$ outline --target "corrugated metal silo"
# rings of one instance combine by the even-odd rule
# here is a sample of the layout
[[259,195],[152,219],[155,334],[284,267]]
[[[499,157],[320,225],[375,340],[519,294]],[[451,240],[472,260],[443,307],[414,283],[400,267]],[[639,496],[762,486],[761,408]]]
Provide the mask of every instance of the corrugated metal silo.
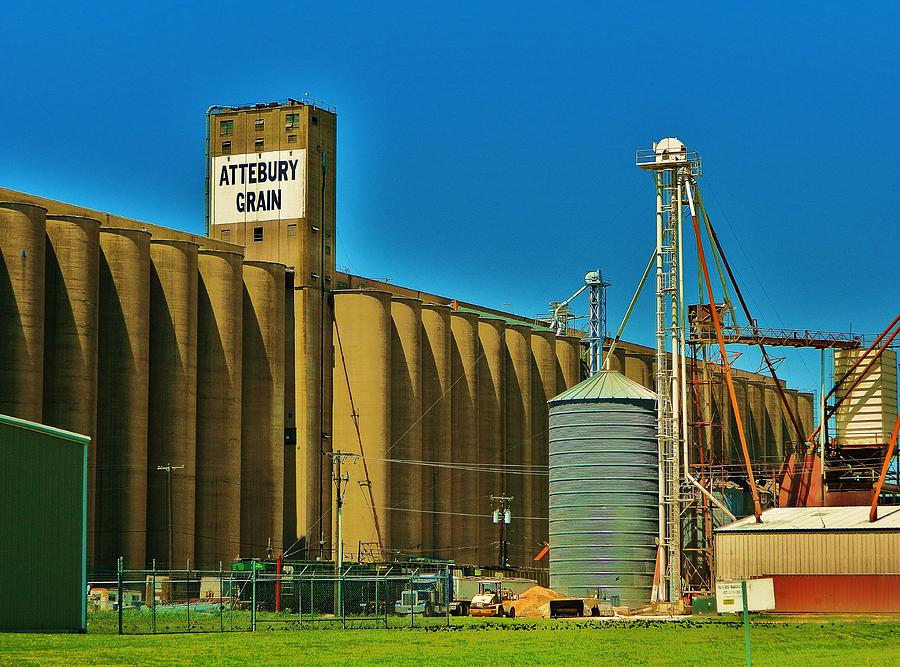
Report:
[[[190,242],[153,238],[150,243],[151,269],[150,288],[150,359],[148,453],[148,557],[172,567],[183,567],[189,559],[194,562],[196,451],[197,325],[198,245]],[[170,531],[167,498],[168,481],[171,480],[172,524]],[[157,468],[168,465],[185,467],[166,472]]]
[[240,531],[242,337],[243,298],[242,256],[237,253],[201,249],[198,258],[199,275],[197,323],[197,401],[195,558],[198,568],[216,568],[220,562],[227,563],[239,552]]
[[[480,368],[479,317],[474,313],[454,311],[450,315],[451,339],[451,447],[441,455],[440,460],[471,464],[479,462],[479,439],[480,425],[479,414]],[[480,552],[476,548],[454,550],[479,544],[478,533],[481,522],[476,518],[462,514],[477,514],[486,503],[480,503],[478,481],[481,475],[471,470],[439,469],[441,482],[436,489],[440,504],[459,514],[440,518],[438,543],[455,549],[444,553],[461,563],[476,562]]]
[[581,381],[581,358],[580,339],[573,336],[557,336],[556,351],[558,363],[557,374],[557,390],[573,387]]
[[0,413],[40,423],[42,419],[42,403],[44,332],[45,225],[46,209],[32,204],[0,202],[0,342],[0,409]]
[[596,594],[598,587],[609,597],[618,596],[620,604],[635,607],[646,605],[650,599],[656,556],[656,540],[658,533],[658,481],[655,394],[614,371],[603,371],[550,400],[550,587],[564,595],[583,596]]
[[96,478],[96,444],[98,328],[99,221],[77,216],[48,216],[46,221],[45,300],[43,409],[43,423],[90,437],[92,441],[88,449],[87,494],[88,562],[93,563],[95,524]]
[[[385,460],[391,443],[391,296],[388,292],[372,290],[335,291],[334,301],[336,334],[335,339],[333,438],[335,448],[347,452],[360,453],[352,415],[355,407],[370,480],[370,486],[385,548],[391,549],[392,521],[400,518],[390,509],[390,468]],[[360,550],[372,549],[378,541],[369,497],[359,482],[364,480],[363,461],[347,464],[352,482],[348,485],[344,502],[343,537],[346,559],[352,560]],[[351,406],[350,391],[354,400]]]
[[282,550],[284,489],[284,366],[285,265],[273,262],[245,261],[243,267],[241,425],[240,516],[240,552],[242,557],[265,557],[270,540],[274,554],[279,554]]
[[[451,309],[447,306],[426,303],[422,305],[422,404],[423,408],[422,427],[423,460],[436,462],[449,460],[451,449]],[[421,471],[423,490],[423,503],[437,513],[423,516],[422,540],[427,552],[438,557],[446,557],[450,554],[451,538],[449,515],[444,513],[452,511],[449,493],[450,469],[422,466]]]
[[[505,372],[506,368],[505,321],[492,318],[479,318],[478,323],[479,346],[478,365],[477,417],[478,427],[476,462],[482,467],[475,476],[474,485],[467,484],[465,490],[466,510],[476,514],[486,514],[491,509],[490,496],[503,494],[505,479],[499,472],[488,472],[484,466],[500,466],[504,461],[506,418],[506,405]],[[497,552],[492,543],[497,542],[497,529],[489,520],[482,518],[477,520],[476,542],[478,549],[474,557],[467,551],[461,552],[479,564],[493,562],[497,557]],[[458,458],[454,454],[454,461],[469,462],[461,451]]]
[[[422,461],[422,430],[421,426],[422,406],[421,346],[421,299],[394,296],[391,302],[392,331],[391,340],[391,443],[387,458],[409,461]],[[396,463],[391,465],[391,506],[397,509],[392,525],[391,547],[406,554],[418,555],[422,552],[423,496],[421,465]]]
[[507,326],[504,334],[506,347],[505,390],[505,437],[502,463],[512,467],[506,469],[504,484],[507,494],[511,496],[512,521],[509,534],[510,548],[510,563],[516,565],[529,565],[533,556],[532,521],[523,517],[531,517],[533,497],[531,491],[530,477],[522,474],[515,474],[509,471],[530,470],[533,460],[532,452],[531,341],[531,326],[515,324]]
[[[534,474],[528,477],[531,487],[532,504],[528,514],[532,517],[548,517],[549,503],[547,477],[544,473],[549,465],[549,424],[548,401],[559,393],[556,389],[556,336],[552,331],[534,330],[531,335],[532,365],[531,379],[532,417],[532,461]],[[532,538],[533,543],[538,545],[549,539],[549,524],[546,518],[536,518],[530,521]],[[546,561],[541,561],[540,566],[546,566]]]
[[118,557],[123,555],[126,568],[143,568],[147,563],[146,544],[148,472],[148,413],[150,310],[150,234],[143,230],[102,227],[100,233],[99,310],[98,359],[96,514],[95,565],[112,570]]

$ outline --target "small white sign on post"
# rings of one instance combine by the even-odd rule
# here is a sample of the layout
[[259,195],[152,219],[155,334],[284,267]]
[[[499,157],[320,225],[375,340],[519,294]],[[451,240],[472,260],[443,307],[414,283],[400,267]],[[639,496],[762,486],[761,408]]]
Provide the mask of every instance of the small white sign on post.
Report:
[[[747,580],[747,611],[762,611],[775,609],[774,581],[770,578]],[[716,592],[717,612],[722,613],[740,613],[744,611],[741,585],[742,581],[733,581],[729,582],[716,582]]]

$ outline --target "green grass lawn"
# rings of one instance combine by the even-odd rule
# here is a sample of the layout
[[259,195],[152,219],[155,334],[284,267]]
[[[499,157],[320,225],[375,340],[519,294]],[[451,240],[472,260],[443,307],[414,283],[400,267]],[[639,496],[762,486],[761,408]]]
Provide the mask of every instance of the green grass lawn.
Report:
[[[136,664],[369,665],[502,665],[515,664],[740,665],[744,659],[743,629],[738,621],[729,618],[675,622],[562,620],[558,621],[504,620],[454,621],[454,626],[410,629],[334,629],[319,625],[307,630],[290,630],[286,624],[267,624],[255,633],[227,633],[126,636],[98,633],[83,635],[0,635],[0,664],[55,664],[78,665]],[[758,665],[887,665],[900,661],[900,619],[891,619],[865,622],[857,619],[780,619],[756,619],[752,628],[754,663]]]

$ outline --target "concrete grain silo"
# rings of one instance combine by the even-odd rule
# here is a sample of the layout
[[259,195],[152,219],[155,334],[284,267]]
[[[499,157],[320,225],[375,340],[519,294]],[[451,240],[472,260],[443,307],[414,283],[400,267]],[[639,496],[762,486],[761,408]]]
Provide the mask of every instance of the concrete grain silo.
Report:
[[96,514],[95,565],[112,570],[119,556],[123,557],[127,568],[143,568],[147,563],[148,419],[150,311],[150,233],[141,230],[104,227],[100,232],[99,308],[98,355],[98,383],[96,439]]
[[625,375],[646,388],[655,389],[654,362],[654,358],[647,354],[642,354],[628,350],[625,362]]
[[[747,437],[748,432],[748,379],[743,376],[733,375],[733,385],[740,418],[744,428],[745,438]],[[737,420],[732,412],[730,427],[730,446],[726,451],[725,463],[743,461],[742,456],[740,440],[737,427]],[[729,406],[731,406],[726,387],[726,394],[725,399]]]
[[578,384],[581,380],[581,356],[580,339],[573,336],[558,336],[556,344],[557,364],[557,390],[562,390]]
[[[795,430],[789,416],[782,406],[781,415],[781,430],[780,428],[781,437],[777,443],[779,450],[783,452],[784,444],[784,440],[792,440],[792,434]],[[785,389],[789,404],[794,415],[797,416],[800,410],[800,400],[798,391],[790,389]],[[807,434],[813,430],[811,428]]]
[[198,256],[197,365],[197,394],[195,560],[199,568],[217,568],[219,563],[228,564],[240,550],[241,417],[243,285],[242,274],[242,256],[237,253],[201,249]]
[[604,353],[604,363],[608,365],[608,370],[612,370],[620,373],[626,375],[627,353],[623,346],[618,345],[611,356],[609,356]]
[[306,446],[302,451],[298,451],[296,408],[297,404],[296,383],[296,339],[295,332],[296,321],[294,313],[295,304],[294,273],[289,267],[286,271],[285,305],[284,406],[285,435],[284,440],[284,470],[283,543],[299,558],[306,558],[306,535],[298,532],[297,462],[299,455],[305,455]]
[[773,463],[780,463],[784,456],[784,440],[786,435],[789,440],[791,428],[785,433],[783,429],[782,416],[784,407],[774,381],[765,384],[765,405],[767,428],[767,446],[765,453]]
[[[479,338],[481,327],[478,316],[474,313],[453,310],[450,316],[451,340],[451,447],[440,456],[442,461],[472,465],[479,461],[479,444],[480,422],[479,418],[480,360],[481,348]],[[436,502],[457,514],[444,516],[438,532],[438,545],[445,544],[459,551],[445,552],[447,557],[462,563],[479,562],[480,550],[473,545],[482,544],[478,538],[481,521],[475,517],[463,514],[481,514],[482,507],[487,508],[487,499],[480,503],[478,480],[482,475],[471,469],[439,469],[441,482],[436,488]]]
[[0,342],[0,388],[0,413],[36,422],[42,422],[43,389],[45,240],[45,219],[47,211],[43,207],[24,203],[0,202]]
[[[391,343],[391,443],[387,458],[417,462],[422,460],[422,443],[421,310],[422,303],[418,298],[394,297],[391,302],[392,331]],[[391,545],[405,554],[418,555],[422,553],[423,497],[421,466],[417,464],[393,463],[391,467],[390,504],[396,509],[392,522]]]
[[241,397],[240,551],[241,557],[266,557],[268,544],[276,555],[281,552],[283,531],[284,425],[284,358],[285,266],[271,262],[245,261],[243,266],[242,377]]
[[532,493],[530,476],[518,473],[531,470],[533,459],[532,452],[531,341],[531,327],[524,325],[508,325],[504,334],[506,349],[505,388],[505,437],[502,463],[507,466],[505,483],[506,495],[512,496],[511,506],[512,516],[510,543],[511,563],[518,565],[529,565],[533,556],[532,522],[528,517],[532,516]]
[[[151,266],[150,287],[150,360],[148,449],[148,556],[172,568],[183,568],[189,559],[194,562],[195,525],[197,341],[198,246],[194,243],[176,240],[152,239],[150,245]],[[169,515],[168,493],[171,493],[171,519]],[[158,468],[172,465],[171,473]]]
[[[814,408],[816,397],[814,393],[798,392],[798,419],[802,427],[802,435],[805,437],[811,434],[814,429],[814,416],[815,412]],[[793,443],[795,449],[800,443],[797,442],[799,438],[792,427],[790,434],[789,440]]]
[[307,558],[332,557],[327,551],[331,542],[332,517],[331,513],[333,484],[331,480],[329,453],[337,441],[321,434],[332,434],[332,372],[338,365],[332,354],[332,348],[336,353],[337,343],[333,339],[333,306],[328,298],[324,298],[318,286],[300,286],[306,277],[298,277],[292,289],[294,300],[293,314],[294,324],[294,369],[295,402],[293,409],[296,431],[295,465],[294,469],[296,532],[299,539],[297,554],[306,551]]
[[747,441],[753,456],[759,458],[767,455],[767,448],[773,440],[767,428],[767,420],[765,400],[766,388],[763,382],[749,382],[747,389],[749,414],[745,426]]
[[616,372],[602,371],[550,400],[550,587],[564,595],[583,597],[596,595],[598,590],[608,598],[618,598],[618,603],[632,608],[645,606],[650,601],[656,557],[659,515],[657,429],[654,393]]
[[75,216],[48,216],[46,222],[44,358],[43,407],[43,423],[91,437],[92,442],[88,449],[87,494],[88,563],[93,562],[93,550],[96,489],[96,442],[99,272],[99,222],[93,219]]
[[[422,419],[422,460],[436,462],[449,460],[451,448],[451,311],[448,306],[427,303],[422,305],[421,314],[422,332],[421,361],[423,414]],[[437,513],[423,516],[422,540],[426,553],[441,557],[449,557],[451,545],[450,496],[448,492],[451,470],[441,467],[422,466],[421,471],[424,504]]]
[[[531,394],[532,404],[532,454],[533,474],[526,479],[530,480],[532,501],[528,516],[539,517],[530,521],[533,543],[539,545],[548,539],[549,533],[548,515],[549,501],[546,471],[549,464],[549,417],[547,407],[548,401],[558,394],[556,387],[556,335],[551,331],[533,330],[531,336],[532,364],[531,378],[532,382]],[[539,565],[546,566],[545,560]]]
[[[499,319],[479,318],[478,327],[480,351],[478,357],[477,460],[479,467],[474,486],[467,485],[464,491],[466,499],[465,510],[479,515],[488,514],[496,507],[490,501],[491,495],[503,495],[505,479],[499,471],[504,459],[506,420],[506,398],[505,377],[506,363],[505,322]],[[499,539],[497,528],[488,518],[478,518],[476,540],[468,543],[478,545],[475,563],[493,563],[497,558],[497,552],[493,544]],[[465,453],[454,454],[454,461],[469,463],[469,459],[463,457]]]
[[[391,443],[391,295],[386,292],[371,290],[335,291],[335,344],[333,438],[335,450],[361,454],[352,414],[355,408],[376,513],[385,550],[391,550],[392,522],[400,518],[390,509],[390,468],[385,460]],[[368,492],[364,489],[365,471],[363,459],[355,463],[345,462],[342,471],[349,473],[351,481],[347,486],[344,504],[343,539],[346,559],[352,560],[361,552],[364,561],[370,553],[374,558],[389,557],[388,553],[377,553],[377,534]]]

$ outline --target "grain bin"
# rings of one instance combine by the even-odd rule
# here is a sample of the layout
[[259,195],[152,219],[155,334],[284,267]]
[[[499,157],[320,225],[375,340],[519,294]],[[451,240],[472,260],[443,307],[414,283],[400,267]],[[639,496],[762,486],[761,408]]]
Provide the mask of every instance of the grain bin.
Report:
[[655,394],[637,383],[614,371],[602,371],[550,400],[550,479],[550,587],[563,595],[584,596],[600,591],[608,597],[618,597],[620,603],[632,607],[645,606],[650,600],[656,556],[656,539],[658,535],[658,467]]
[[[390,549],[391,524],[398,514],[390,510],[390,469],[386,460],[391,442],[391,296],[387,292],[372,290],[341,290],[334,292],[335,324],[335,342],[333,438],[336,449],[357,454],[361,453],[354,420],[354,409],[358,418],[359,434],[366,459],[344,465],[352,480],[348,485],[344,501],[343,534],[345,559],[353,560],[361,553],[364,560],[368,554],[377,559],[383,556],[376,551],[378,537],[373,516],[369,488],[373,498],[384,547]],[[366,468],[369,476],[370,485],[364,489]],[[328,477],[331,470],[329,460]]]
[[43,424],[89,436],[92,442],[88,449],[87,494],[88,562],[93,563],[95,526],[96,472],[96,445],[98,326],[99,222],[94,219],[76,216],[48,216],[46,222],[45,309],[44,343]]
[[[450,318],[451,334],[451,446],[449,452],[444,453],[440,460],[471,464],[479,461],[479,376],[481,365],[479,361],[480,350],[479,335],[480,326],[477,314],[463,311],[453,311]],[[476,544],[479,527],[476,517],[463,515],[477,513],[474,508],[479,508],[478,475],[471,468],[460,470],[443,469],[440,473],[445,482],[438,487],[440,500],[443,505],[449,505],[456,514],[448,517],[439,532],[441,542],[446,542],[446,546],[467,546]],[[465,549],[452,558],[462,563],[475,561],[478,555],[477,549]]]
[[42,422],[42,401],[44,328],[45,228],[46,208],[24,203],[0,202],[0,342],[0,413],[36,422]]
[[517,565],[529,565],[534,554],[531,520],[527,518],[533,516],[530,477],[519,472],[531,469],[532,461],[531,339],[531,326],[513,324],[506,327],[504,337],[506,349],[505,386],[505,438],[501,463],[506,466],[504,483],[505,495],[511,496],[512,519],[508,539],[510,543],[510,563]]
[[[184,241],[152,239],[150,243],[151,268],[150,285],[150,360],[148,454],[148,556],[170,567],[179,567],[194,559],[196,447],[197,314],[198,268],[198,244]],[[171,481],[171,527],[169,521],[167,488]],[[184,467],[168,472],[157,468],[167,465]]]
[[765,383],[765,409],[767,417],[767,427],[766,454],[772,458],[772,463],[780,463],[784,456],[784,439],[785,433],[790,439],[790,434],[793,429],[791,425],[784,431],[782,416],[784,412],[784,406],[774,381]]
[[199,253],[197,376],[197,464],[195,561],[199,567],[214,568],[221,562],[229,562],[239,550],[240,530],[241,414],[242,355],[242,256],[237,253],[202,249]]
[[285,266],[278,263],[246,260],[243,265],[242,378],[240,500],[241,556],[265,557],[270,540],[274,553],[279,554],[282,547],[284,495],[284,360]]
[[140,230],[103,227],[100,232],[99,319],[103,324],[99,329],[98,371],[97,474],[95,565],[112,569],[120,555],[128,568],[143,568],[146,564],[146,510],[147,506],[149,342],[150,292],[150,233]]
[[[422,321],[422,404],[423,408],[422,427],[423,460],[430,461],[448,460],[451,444],[451,312],[448,306],[433,304],[423,304],[421,313]],[[448,490],[451,471],[445,468],[423,466],[421,472],[424,495],[423,502],[437,512],[452,512]],[[424,516],[422,541],[433,555],[444,556],[451,553],[450,524],[446,514],[436,514]]]
[[[402,461],[422,461],[422,438],[421,419],[422,415],[421,340],[421,300],[395,296],[391,301],[391,442],[386,457]],[[392,463],[390,495],[390,505],[397,509],[392,525],[391,547],[406,554],[420,555],[422,549],[422,503],[422,478],[420,465]]]
[[[477,475],[473,475],[474,485],[470,482],[465,487],[464,507],[472,513],[485,514],[491,509],[490,496],[504,494],[504,477],[498,472],[503,461],[505,437],[505,372],[506,368],[505,321],[494,318],[478,318],[479,347],[478,364],[478,402],[477,413],[478,429],[476,462],[482,468]],[[494,544],[497,540],[497,529],[489,520],[482,518],[477,521],[476,543],[478,547],[475,563],[491,563],[498,555]],[[465,453],[454,454],[454,460],[466,462]],[[465,555],[471,559],[471,552],[462,551]],[[482,467],[494,467],[490,473]],[[459,542],[454,535],[454,542]]]

